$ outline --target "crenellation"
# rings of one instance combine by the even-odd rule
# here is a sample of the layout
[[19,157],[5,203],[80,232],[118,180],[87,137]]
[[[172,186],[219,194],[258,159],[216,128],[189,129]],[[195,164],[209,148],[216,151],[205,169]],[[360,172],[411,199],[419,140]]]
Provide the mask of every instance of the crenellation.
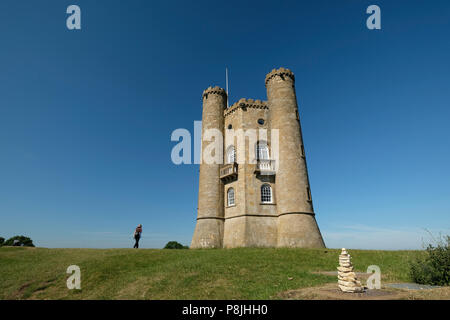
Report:
[[241,108],[260,109],[264,109],[268,110],[269,108],[267,102],[268,101],[262,101],[258,99],[254,100],[255,99],[251,99],[241,98],[236,102],[228,108],[224,110],[224,116],[227,116],[232,113]]
[[290,70],[282,67],[278,69],[273,69],[270,73],[266,75],[265,82],[266,88],[267,86],[269,81],[277,76],[286,76],[291,78],[293,82],[294,80],[295,82],[295,77],[294,73]]
[[204,90],[202,96],[203,98],[208,97],[208,95],[212,94],[216,94],[221,95],[226,97],[227,95],[226,91],[222,88],[218,86],[212,87],[211,86]]

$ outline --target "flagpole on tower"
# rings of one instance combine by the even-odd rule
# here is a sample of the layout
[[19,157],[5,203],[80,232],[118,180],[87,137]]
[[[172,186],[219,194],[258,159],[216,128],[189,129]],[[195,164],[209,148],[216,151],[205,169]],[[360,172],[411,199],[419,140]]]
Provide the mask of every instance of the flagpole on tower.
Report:
[[226,86],[227,102],[227,108],[229,107],[229,103],[228,92],[228,69],[226,66]]

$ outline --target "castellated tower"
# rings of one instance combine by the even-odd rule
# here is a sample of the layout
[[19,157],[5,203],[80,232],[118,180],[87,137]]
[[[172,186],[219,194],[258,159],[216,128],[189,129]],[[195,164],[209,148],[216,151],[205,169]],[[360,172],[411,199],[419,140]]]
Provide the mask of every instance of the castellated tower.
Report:
[[[191,245],[191,248],[221,248],[223,244],[224,216],[224,203],[223,194],[224,186],[222,182],[219,178],[220,164],[210,164],[206,163],[202,160],[200,167],[198,210],[197,223]],[[209,129],[216,129],[223,135],[224,121],[224,111],[227,106],[227,96],[225,90],[218,87],[209,88],[203,92],[202,134],[202,146],[201,150],[203,155],[205,150],[212,141],[205,141],[205,131]]]
[[[227,109],[227,93],[219,87],[208,88],[203,94],[202,139],[202,154],[211,142],[204,137],[205,130],[215,128],[224,135],[223,147],[219,150],[223,155],[223,164],[209,164],[202,162],[200,166],[200,173],[197,223],[190,248],[273,247],[303,247],[320,248],[325,246],[316,221],[312,201],[295,91],[295,75],[288,69],[280,68],[269,73],[265,79],[268,101],[241,99]],[[257,133],[256,140],[246,134],[252,131]],[[239,138],[239,131],[246,133],[243,140]]]
[[272,128],[279,128],[279,164],[276,178],[278,199],[277,206],[278,223],[277,246],[282,247],[325,247],[324,243],[315,219],[306,162],[295,89],[295,78],[293,73],[289,70],[282,68],[268,73],[265,81],[272,124]]

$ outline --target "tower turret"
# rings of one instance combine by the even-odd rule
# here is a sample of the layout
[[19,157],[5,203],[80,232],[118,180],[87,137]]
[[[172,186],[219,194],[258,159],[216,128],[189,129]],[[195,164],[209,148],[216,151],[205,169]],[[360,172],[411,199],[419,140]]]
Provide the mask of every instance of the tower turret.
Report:
[[279,147],[278,170],[276,175],[278,228],[277,237],[277,247],[325,247],[324,243],[315,219],[311,195],[299,117],[295,88],[295,78],[293,73],[287,69],[281,68],[268,73],[265,80],[271,121],[271,129],[279,129]]
[[[193,237],[191,244],[191,248],[221,248],[223,241],[224,213],[223,184],[219,178],[220,170],[220,163],[207,163],[204,159],[204,151],[213,141],[209,141],[205,140],[205,131],[209,129],[215,129],[219,131],[223,138],[224,120],[224,110],[227,105],[227,96],[225,90],[216,86],[215,88],[210,87],[203,92],[202,135],[202,153],[200,169],[197,222]],[[219,153],[223,154],[223,146],[220,142],[221,152]]]

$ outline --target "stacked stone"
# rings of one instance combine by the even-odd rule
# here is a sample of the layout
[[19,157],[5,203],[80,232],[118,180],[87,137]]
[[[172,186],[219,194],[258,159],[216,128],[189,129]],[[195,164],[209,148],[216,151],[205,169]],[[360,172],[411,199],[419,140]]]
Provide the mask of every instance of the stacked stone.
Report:
[[339,257],[339,267],[337,267],[338,271],[338,285],[340,289],[344,292],[356,293],[365,291],[361,285],[360,281],[358,281],[351,262],[351,257],[348,253],[344,247]]

